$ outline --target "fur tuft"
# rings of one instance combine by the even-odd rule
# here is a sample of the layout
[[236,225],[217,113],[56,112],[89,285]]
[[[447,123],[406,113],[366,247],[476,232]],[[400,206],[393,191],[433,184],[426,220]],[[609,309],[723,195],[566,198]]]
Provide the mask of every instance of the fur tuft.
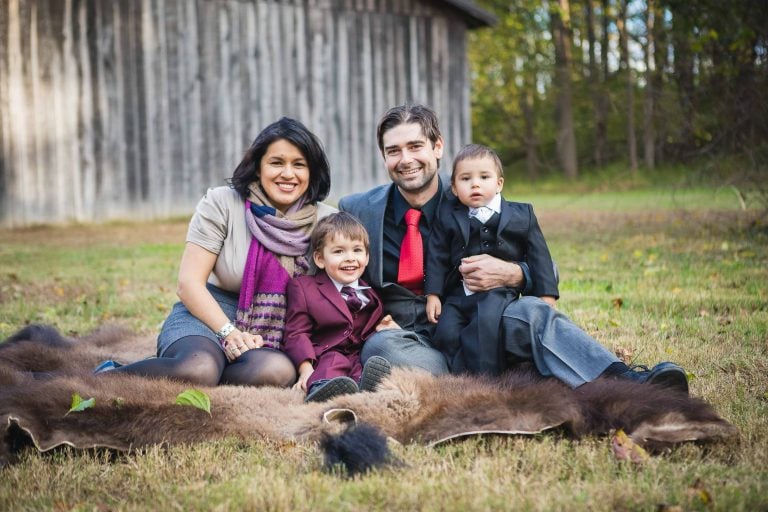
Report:
[[393,457],[389,449],[386,437],[378,428],[370,424],[364,423],[347,428],[342,434],[326,435],[321,442],[321,447],[324,453],[326,470],[332,470],[340,465],[349,477],[360,474],[364,474],[373,469],[387,466],[393,461]]

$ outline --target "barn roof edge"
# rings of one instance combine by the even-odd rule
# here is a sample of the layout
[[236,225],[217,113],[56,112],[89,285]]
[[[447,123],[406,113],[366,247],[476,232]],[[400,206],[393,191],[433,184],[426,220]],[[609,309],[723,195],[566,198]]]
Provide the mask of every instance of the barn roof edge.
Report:
[[475,4],[475,2],[471,0],[444,0],[444,2],[451,5],[464,13],[468,16],[468,21],[471,28],[478,28],[486,26],[492,26],[496,24],[498,20],[494,15]]

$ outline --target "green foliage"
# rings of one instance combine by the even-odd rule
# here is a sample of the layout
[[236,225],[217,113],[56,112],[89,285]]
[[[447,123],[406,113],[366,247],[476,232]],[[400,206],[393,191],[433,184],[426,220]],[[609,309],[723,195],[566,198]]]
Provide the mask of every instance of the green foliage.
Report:
[[71,406],[65,416],[73,412],[81,412],[87,409],[95,407],[95,398],[90,398],[84,401],[78,393],[74,393],[72,396]]
[[[634,83],[634,115],[639,156],[643,157],[644,115],[646,96],[654,100],[654,110],[649,120],[654,128],[653,145],[656,163],[690,163],[691,159],[733,157],[747,160],[749,175],[768,176],[768,106],[764,98],[768,85],[768,10],[762,2],[656,0],[655,56],[651,58],[653,73],[647,76],[644,61],[648,36],[646,18],[648,2],[634,0],[628,1],[628,28],[631,47],[629,67]],[[470,33],[469,56],[472,75],[472,115],[474,140],[496,148],[506,166],[526,168],[526,118],[523,106],[527,96],[532,112],[533,137],[529,141],[536,149],[538,174],[525,173],[529,179],[561,173],[555,154],[557,132],[554,49],[548,12],[561,8],[556,0],[477,0],[479,5],[496,15],[499,24]],[[618,0],[589,1],[593,11],[597,68],[591,77],[586,9],[587,1],[569,2],[573,41],[573,113],[580,166],[594,166],[593,152],[598,139],[595,92],[607,105],[605,163],[616,164],[628,158],[626,72],[619,70],[617,16],[620,10]],[[602,47],[603,19],[607,20],[608,49]],[[605,49],[609,69],[603,71],[600,60]],[[733,169],[738,177],[745,168]]]
[[185,406],[191,406],[202,410],[211,415],[211,404],[210,397],[205,393],[199,390],[193,389],[188,389],[176,396],[175,404]]

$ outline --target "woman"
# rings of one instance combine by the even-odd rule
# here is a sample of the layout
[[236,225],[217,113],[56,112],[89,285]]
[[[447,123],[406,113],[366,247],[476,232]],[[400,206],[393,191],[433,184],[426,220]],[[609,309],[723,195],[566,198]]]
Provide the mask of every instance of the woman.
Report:
[[336,210],[319,202],[327,197],[330,186],[329,164],[318,140],[304,125],[293,119],[283,118],[264,129],[257,137],[234,172],[229,185],[210,189],[198,205],[190,224],[180,267],[177,293],[180,299],[165,322],[158,338],[158,357],[123,366],[109,361],[99,366],[95,372],[112,371],[174,378],[209,386],[220,384],[290,386],[297,378],[291,359],[280,351],[285,317],[285,290],[289,278],[308,272],[309,236],[318,219]]

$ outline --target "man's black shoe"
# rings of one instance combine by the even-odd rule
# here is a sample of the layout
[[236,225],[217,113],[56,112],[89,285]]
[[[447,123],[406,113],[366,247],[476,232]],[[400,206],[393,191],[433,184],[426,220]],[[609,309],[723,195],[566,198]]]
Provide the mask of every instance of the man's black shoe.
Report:
[[634,365],[627,371],[619,375],[620,377],[634,380],[638,382],[652,384],[688,393],[689,389],[687,376],[685,372],[679,365],[669,362],[663,362],[658,364],[651,369],[642,365]]

